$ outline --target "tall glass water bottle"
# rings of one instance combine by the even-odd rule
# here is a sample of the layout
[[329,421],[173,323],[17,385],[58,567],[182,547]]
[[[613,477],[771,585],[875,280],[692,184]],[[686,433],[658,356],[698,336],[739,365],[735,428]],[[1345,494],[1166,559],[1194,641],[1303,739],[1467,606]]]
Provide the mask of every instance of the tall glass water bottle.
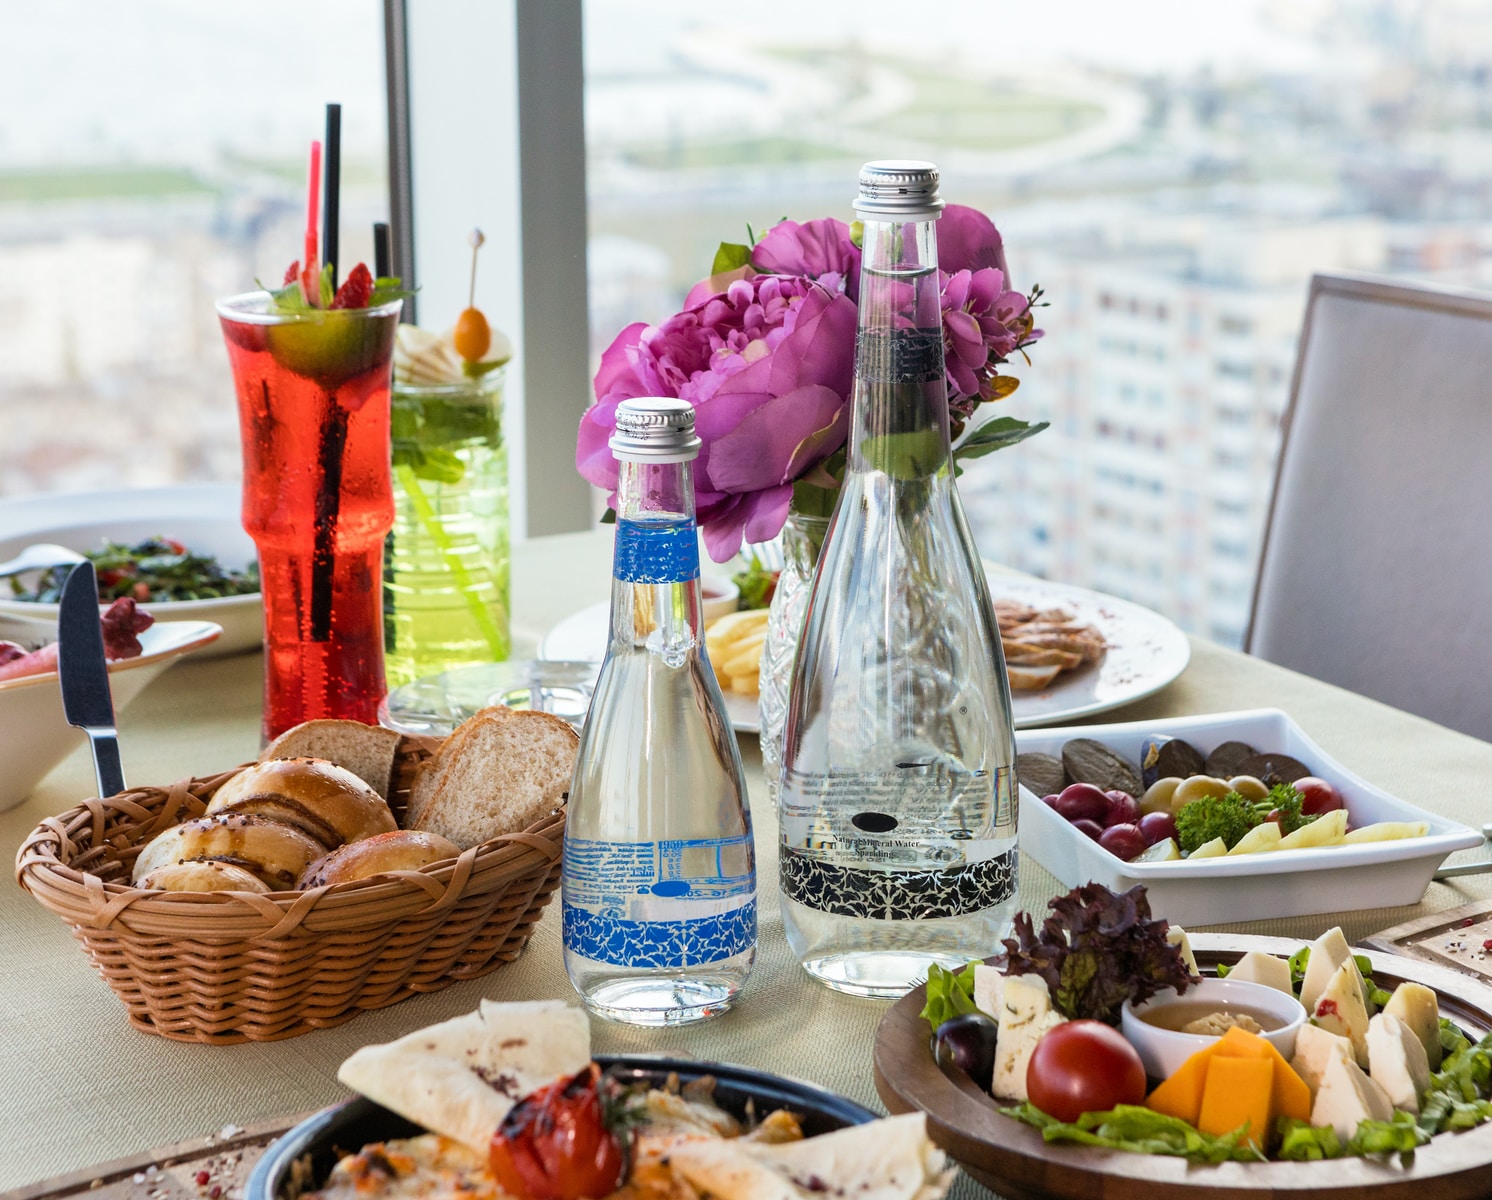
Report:
[[933,961],[954,968],[997,950],[1014,906],[1017,879],[1014,744],[1009,689],[993,606],[955,487],[945,383],[935,225],[942,209],[936,167],[919,162],[875,162],[862,168],[856,211],[864,224],[854,395],[845,476],[812,587],[792,681],[779,786],[782,909],[789,946],[808,973],[834,989],[865,996],[899,996],[922,979]]
[[705,649],[691,462],[700,450],[691,406],[675,399],[641,398],[619,404],[610,447],[620,466],[609,644],[585,723],[568,804],[562,875],[563,937],[567,972],[587,1007],[599,1016],[641,1025],[675,1025],[719,1014],[729,1008],[752,969],[757,937],[755,856],[739,750]]

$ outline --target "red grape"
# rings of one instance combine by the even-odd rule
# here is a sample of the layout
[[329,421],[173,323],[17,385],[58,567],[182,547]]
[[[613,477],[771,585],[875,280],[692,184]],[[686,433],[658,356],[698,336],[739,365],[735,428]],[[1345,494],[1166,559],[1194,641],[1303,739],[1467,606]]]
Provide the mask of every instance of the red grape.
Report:
[[1088,818],[1080,818],[1071,822],[1072,826],[1083,834],[1096,842],[1100,841],[1105,829],[1097,822]]
[[1070,821],[1088,819],[1102,825],[1107,817],[1109,800],[1103,791],[1092,785],[1083,783],[1074,783],[1065,788],[1059,795],[1055,806],[1057,811]]
[[1137,825],[1130,823],[1112,825],[1104,830],[1098,840],[1101,847],[1125,861],[1130,861],[1145,850],[1148,844],[1143,833]]
[[1154,845],[1168,838],[1175,839],[1177,835],[1175,816],[1167,811],[1157,811],[1143,815],[1137,824],[1148,845]]
[[1105,793],[1108,800],[1105,824],[1111,826],[1122,824],[1134,824],[1139,821],[1141,813],[1138,801],[1128,793],[1118,790],[1111,790]]

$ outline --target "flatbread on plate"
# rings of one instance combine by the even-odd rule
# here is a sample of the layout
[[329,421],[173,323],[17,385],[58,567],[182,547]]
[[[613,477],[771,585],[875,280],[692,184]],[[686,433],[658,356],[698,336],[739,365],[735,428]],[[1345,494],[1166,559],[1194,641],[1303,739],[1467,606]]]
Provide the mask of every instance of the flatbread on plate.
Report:
[[799,1141],[771,1144],[756,1143],[741,1139],[685,1142],[669,1150],[669,1165],[699,1191],[719,1200],[803,1200],[829,1193],[861,1200],[935,1200],[947,1191],[955,1172],[946,1166],[946,1156],[927,1138],[924,1113],[912,1113],[848,1127]]
[[583,1070],[591,1061],[588,1019],[583,1010],[558,1001],[499,1003],[482,1000],[479,1010],[417,1031],[393,1042],[363,1047],[346,1060],[338,1072],[339,1081],[421,1126],[461,1142],[485,1155],[494,1131],[517,1101],[559,1078]]

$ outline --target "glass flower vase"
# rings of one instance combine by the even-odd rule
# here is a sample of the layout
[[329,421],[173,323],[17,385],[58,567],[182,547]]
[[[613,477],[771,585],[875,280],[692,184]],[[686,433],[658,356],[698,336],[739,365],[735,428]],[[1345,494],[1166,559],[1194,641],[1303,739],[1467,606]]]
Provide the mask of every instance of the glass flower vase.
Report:
[[776,805],[783,735],[796,650],[805,615],[815,567],[829,527],[829,516],[814,516],[791,508],[781,534],[784,561],[770,607],[759,677],[760,749],[770,802]]

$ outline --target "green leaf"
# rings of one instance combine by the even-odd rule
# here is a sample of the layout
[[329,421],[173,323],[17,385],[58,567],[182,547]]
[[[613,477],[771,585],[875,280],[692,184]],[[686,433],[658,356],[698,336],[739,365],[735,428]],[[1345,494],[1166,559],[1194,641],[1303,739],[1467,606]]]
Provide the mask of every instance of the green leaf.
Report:
[[711,277],[742,268],[750,263],[752,250],[750,246],[737,243],[720,242],[710,272]]
[[927,1000],[920,1014],[935,1031],[943,1022],[956,1016],[979,1011],[973,1001],[974,981],[976,963],[972,962],[959,972],[955,973],[935,963],[930,966],[926,992]]
[[1277,1124],[1282,1138],[1276,1158],[1286,1161],[1318,1161],[1340,1157],[1344,1151],[1334,1129],[1330,1126],[1313,1127],[1307,1121],[1282,1117]]
[[419,288],[405,288],[398,277],[386,276],[375,279],[369,300],[369,307],[377,307],[397,299],[413,298]]
[[899,480],[917,480],[927,478],[937,473],[946,463],[943,438],[937,429],[922,429],[867,438],[860,446],[861,454],[872,468]]
[[1049,427],[1049,422],[1030,423],[1009,417],[997,417],[972,428],[953,450],[955,461],[979,458],[1030,438]]
[[1391,1121],[1362,1120],[1346,1148],[1347,1154],[1360,1155],[1399,1154],[1407,1158],[1413,1155],[1415,1148],[1431,1141],[1431,1135],[1420,1127],[1411,1113],[1396,1111]]
[[618,519],[618,515],[615,509],[608,507],[600,518],[601,525],[615,525]]
[[1221,1136],[1204,1134],[1182,1120],[1140,1106],[1120,1105],[1108,1111],[1084,1113],[1075,1123],[1062,1123],[1027,1102],[1019,1106],[999,1109],[1000,1113],[1040,1129],[1046,1142],[1069,1142],[1131,1152],[1181,1157],[1194,1161],[1214,1164],[1226,1161],[1261,1161],[1264,1157],[1258,1147],[1245,1137],[1247,1125]]
[[332,267],[330,263],[325,263],[321,271],[319,281],[320,309],[329,310],[335,295],[335,288],[333,284]]

